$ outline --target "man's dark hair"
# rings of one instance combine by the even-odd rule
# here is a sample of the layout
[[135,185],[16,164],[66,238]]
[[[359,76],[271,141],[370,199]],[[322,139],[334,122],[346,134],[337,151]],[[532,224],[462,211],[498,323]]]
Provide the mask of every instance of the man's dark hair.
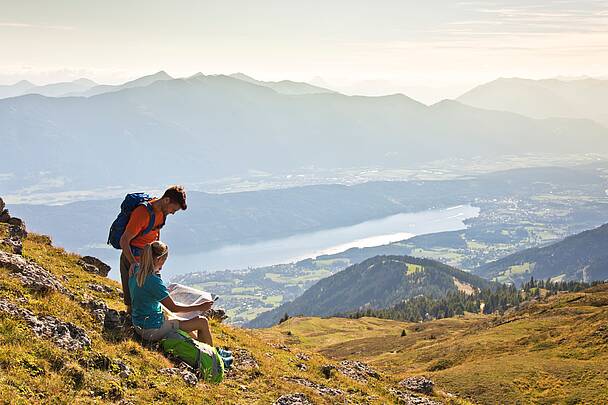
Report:
[[169,198],[171,202],[179,204],[182,210],[187,210],[186,197],[186,193],[183,187],[184,186],[176,185],[171,187],[166,190],[161,198],[165,198],[165,197]]

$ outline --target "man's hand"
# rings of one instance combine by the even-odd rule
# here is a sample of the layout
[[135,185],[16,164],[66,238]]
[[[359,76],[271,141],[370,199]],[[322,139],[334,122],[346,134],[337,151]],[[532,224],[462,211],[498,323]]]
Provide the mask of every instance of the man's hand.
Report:
[[136,262],[135,262],[131,263],[131,264],[129,268],[129,276],[132,276],[133,275],[136,264]]
[[212,308],[213,302],[214,301],[207,301],[200,304],[199,303],[198,310],[205,312]]

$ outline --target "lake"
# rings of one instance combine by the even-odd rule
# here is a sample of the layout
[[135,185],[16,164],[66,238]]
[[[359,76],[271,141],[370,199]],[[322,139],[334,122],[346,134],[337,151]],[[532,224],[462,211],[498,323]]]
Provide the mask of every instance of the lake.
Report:
[[288,263],[325,254],[337,253],[355,247],[373,247],[407,239],[417,235],[458,230],[466,227],[463,221],[479,215],[479,208],[468,205],[462,205],[443,209],[399,214],[350,226],[300,234],[284,238],[263,241],[250,244],[232,244],[216,249],[195,254],[181,255],[170,255],[163,269],[163,274],[167,277],[178,274],[199,271],[215,271],[227,269],[244,269],[250,267],[259,267],[282,263]]

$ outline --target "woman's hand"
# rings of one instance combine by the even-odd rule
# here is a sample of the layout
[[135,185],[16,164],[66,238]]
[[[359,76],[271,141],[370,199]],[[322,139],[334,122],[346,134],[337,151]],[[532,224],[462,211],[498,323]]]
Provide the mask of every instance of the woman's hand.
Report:
[[213,302],[213,301],[206,301],[198,305],[198,310],[205,312],[212,308]]

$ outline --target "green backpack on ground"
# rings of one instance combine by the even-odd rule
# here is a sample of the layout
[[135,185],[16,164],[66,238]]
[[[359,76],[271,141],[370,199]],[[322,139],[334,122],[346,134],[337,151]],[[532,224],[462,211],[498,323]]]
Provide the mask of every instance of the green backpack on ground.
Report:
[[203,379],[209,382],[218,383],[222,381],[224,376],[224,363],[217,350],[213,347],[202,342],[194,340],[188,333],[181,330],[177,330],[169,333],[160,343],[165,353],[176,357],[182,360],[199,372]]

